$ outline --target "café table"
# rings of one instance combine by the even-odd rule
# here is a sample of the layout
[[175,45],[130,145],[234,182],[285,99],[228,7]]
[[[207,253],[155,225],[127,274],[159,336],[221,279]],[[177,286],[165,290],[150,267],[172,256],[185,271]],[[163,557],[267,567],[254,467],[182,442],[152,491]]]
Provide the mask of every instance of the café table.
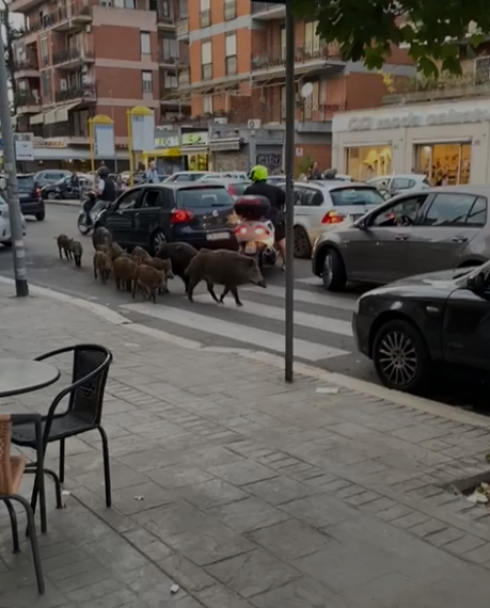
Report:
[[[58,380],[61,372],[51,364],[41,361],[11,358],[0,358],[0,399],[24,394],[45,388]],[[29,418],[35,423],[36,441],[36,468],[35,485],[39,492],[41,527],[43,533],[47,531],[47,520],[44,475],[44,454],[42,424],[42,417],[38,414],[12,414],[12,421],[21,421]],[[32,505],[34,511],[35,503],[33,499]]]

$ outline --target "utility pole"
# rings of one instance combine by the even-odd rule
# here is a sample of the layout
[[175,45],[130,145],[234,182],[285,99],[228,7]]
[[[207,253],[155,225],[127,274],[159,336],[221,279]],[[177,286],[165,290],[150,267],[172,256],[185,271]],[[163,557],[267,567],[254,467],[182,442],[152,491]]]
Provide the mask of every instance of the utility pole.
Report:
[[0,123],[2,135],[4,167],[7,183],[7,201],[9,209],[15,279],[17,297],[24,297],[29,295],[26,265],[26,258],[23,235],[17,178],[15,147],[8,91],[8,73],[5,58],[5,51],[2,33],[0,31]]
[[115,144],[115,131],[114,110],[114,105],[113,92],[114,91],[110,90],[111,106],[111,115],[112,125],[114,137],[114,173],[116,174],[118,173],[118,169],[117,152]]

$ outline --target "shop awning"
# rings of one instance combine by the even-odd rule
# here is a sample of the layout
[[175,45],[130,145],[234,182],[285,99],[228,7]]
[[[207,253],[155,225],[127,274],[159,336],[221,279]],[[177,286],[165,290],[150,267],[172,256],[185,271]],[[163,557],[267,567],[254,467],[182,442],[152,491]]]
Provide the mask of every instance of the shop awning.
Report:
[[68,122],[69,116],[69,112],[77,106],[79,105],[79,101],[74,103],[70,104],[61,108],[59,108],[55,110],[56,116],[55,122],[58,123]]
[[242,141],[241,138],[223,138],[216,140],[211,140],[209,146],[209,147],[212,152],[227,151],[235,151],[240,150],[241,145]]
[[44,113],[40,113],[31,117],[29,121],[30,125],[36,125],[43,124],[44,122]]
[[190,146],[182,146],[181,149],[181,155],[203,154],[207,154],[209,151],[209,147],[206,145],[192,145]]
[[44,124],[48,125],[57,123],[56,122],[56,111],[55,109],[49,111],[45,113],[44,118]]
[[147,157],[161,158],[168,157],[178,157],[182,156],[182,152],[181,152],[180,148],[160,148],[150,151],[144,151],[142,156]]

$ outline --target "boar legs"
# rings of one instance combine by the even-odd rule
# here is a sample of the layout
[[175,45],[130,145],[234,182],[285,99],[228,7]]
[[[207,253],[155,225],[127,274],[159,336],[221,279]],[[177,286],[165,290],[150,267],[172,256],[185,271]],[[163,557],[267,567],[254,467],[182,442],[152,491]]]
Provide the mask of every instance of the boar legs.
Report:
[[216,303],[220,303],[220,301],[217,296],[214,290],[214,285],[209,283],[207,283],[207,289],[210,294]]
[[236,287],[225,287],[221,296],[219,300],[219,303],[223,304],[224,303],[224,299],[229,292],[231,292],[234,297],[236,305],[239,306],[243,306],[243,303],[240,301],[237,289]]

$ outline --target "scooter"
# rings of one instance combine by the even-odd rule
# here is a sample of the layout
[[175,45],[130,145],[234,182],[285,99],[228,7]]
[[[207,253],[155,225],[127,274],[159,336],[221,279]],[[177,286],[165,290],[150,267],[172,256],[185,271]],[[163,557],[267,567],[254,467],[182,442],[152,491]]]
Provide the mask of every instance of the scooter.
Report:
[[270,212],[270,203],[265,197],[250,195],[239,197],[235,205],[235,212],[239,216],[240,220],[235,231],[240,253],[249,257],[256,259],[260,268],[267,265],[272,266],[276,264],[278,254],[274,246],[275,242],[275,230],[272,221],[263,218]]
[[87,225],[87,220],[86,213],[84,209],[85,204],[89,198],[95,200],[97,196],[93,193],[89,193],[87,198],[82,202],[82,206],[78,216],[77,225],[79,232],[83,235],[88,235],[92,231],[108,205],[106,201],[102,201],[100,200],[96,201],[89,214],[91,219],[91,224]]

